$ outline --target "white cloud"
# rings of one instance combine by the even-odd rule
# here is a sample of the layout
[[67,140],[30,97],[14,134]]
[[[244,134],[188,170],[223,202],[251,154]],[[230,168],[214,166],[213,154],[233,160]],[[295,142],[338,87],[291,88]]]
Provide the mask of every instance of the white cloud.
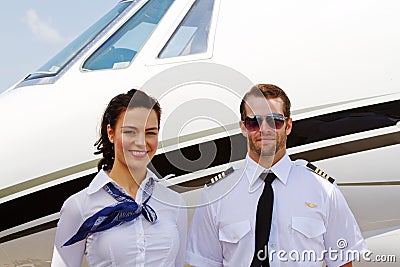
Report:
[[34,36],[38,38],[39,40],[50,43],[59,43],[64,41],[64,39],[61,35],[58,30],[51,25],[40,18],[37,13],[34,9],[29,9],[26,13],[24,20],[27,24],[27,25]]

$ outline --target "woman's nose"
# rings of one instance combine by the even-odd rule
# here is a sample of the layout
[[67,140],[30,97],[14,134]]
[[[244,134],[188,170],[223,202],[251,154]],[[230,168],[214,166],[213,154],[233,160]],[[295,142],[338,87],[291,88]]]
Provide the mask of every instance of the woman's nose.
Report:
[[135,142],[136,145],[144,147],[146,143],[145,136],[145,134],[138,134],[136,139]]

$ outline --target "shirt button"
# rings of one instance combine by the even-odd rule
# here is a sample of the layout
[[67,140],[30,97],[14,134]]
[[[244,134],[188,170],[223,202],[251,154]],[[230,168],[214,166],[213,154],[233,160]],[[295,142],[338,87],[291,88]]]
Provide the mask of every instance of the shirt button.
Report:
[[139,249],[142,254],[144,252],[144,248],[142,247]]
[[270,246],[273,250],[274,249],[276,245],[274,244],[270,244]]

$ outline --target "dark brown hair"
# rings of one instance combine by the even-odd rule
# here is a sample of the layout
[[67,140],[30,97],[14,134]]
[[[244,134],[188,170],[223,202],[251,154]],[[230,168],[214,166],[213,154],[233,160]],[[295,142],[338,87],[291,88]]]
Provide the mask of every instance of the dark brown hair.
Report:
[[279,98],[283,101],[284,107],[284,114],[282,114],[286,117],[290,117],[290,112],[291,104],[289,99],[285,92],[282,89],[275,85],[271,84],[258,84],[254,86],[244,95],[244,96],[241,102],[240,107],[241,120],[243,121],[244,120],[246,116],[245,107],[246,100],[247,100],[249,96],[261,97],[265,97],[266,99]]
[[161,108],[157,100],[149,96],[142,91],[135,89],[131,89],[126,93],[120,94],[114,97],[109,103],[102,117],[101,127],[100,132],[100,137],[94,145],[98,149],[94,153],[95,155],[102,154],[103,158],[99,161],[98,166],[98,170],[102,169],[107,171],[112,169],[114,161],[114,144],[109,141],[107,130],[107,125],[114,129],[120,115],[124,112],[129,108],[143,107],[154,110],[156,113],[158,121],[158,127],[160,126],[161,112]]

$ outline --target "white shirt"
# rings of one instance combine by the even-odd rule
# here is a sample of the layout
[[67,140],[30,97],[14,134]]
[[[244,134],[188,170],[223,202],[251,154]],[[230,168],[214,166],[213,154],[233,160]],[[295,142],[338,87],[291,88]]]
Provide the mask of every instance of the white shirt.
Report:
[[[324,179],[297,162],[292,162],[286,154],[282,159],[270,168],[278,176],[272,183],[274,194],[273,212],[269,244],[270,266],[321,266],[324,259],[329,267],[340,266],[351,260],[344,257],[337,259],[323,250],[339,250],[343,255],[345,251],[354,250],[363,251],[367,248],[354,217],[338,187]],[[231,174],[210,187],[204,189],[201,200],[201,206],[196,209],[189,234],[186,259],[188,263],[194,266],[238,266],[249,267],[252,260],[255,248],[255,224],[257,204],[265,183],[258,177],[265,170],[247,156],[244,166],[236,170]],[[301,254],[311,250],[317,255],[310,260],[301,258]],[[343,250],[339,249],[337,244],[340,239],[344,239],[347,245]]]
[[[75,234],[85,219],[107,206],[117,203],[114,198],[101,188],[109,182],[116,184],[104,171],[100,171],[95,177],[89,186],[66,200],[61,210],[61,216],[57,227],[52,262],[51,266],[82,266],[83,255],[85,255],[88,266],[167,266],[183,266],[186,246],[187,214],[183,198],[177,193],[159,184],[156,179],[153,193],[148,203],[156,212],[158,219],[156,223],[152,224],[141,215],[134,220],[101,232],[94,233],[86,239],[69,246],[62,245]],[[135,200],[138,204],[142,203],[143,191],[140,186]],[[142,185],[146,184],[150,177],[156,177],[149,169]]]

